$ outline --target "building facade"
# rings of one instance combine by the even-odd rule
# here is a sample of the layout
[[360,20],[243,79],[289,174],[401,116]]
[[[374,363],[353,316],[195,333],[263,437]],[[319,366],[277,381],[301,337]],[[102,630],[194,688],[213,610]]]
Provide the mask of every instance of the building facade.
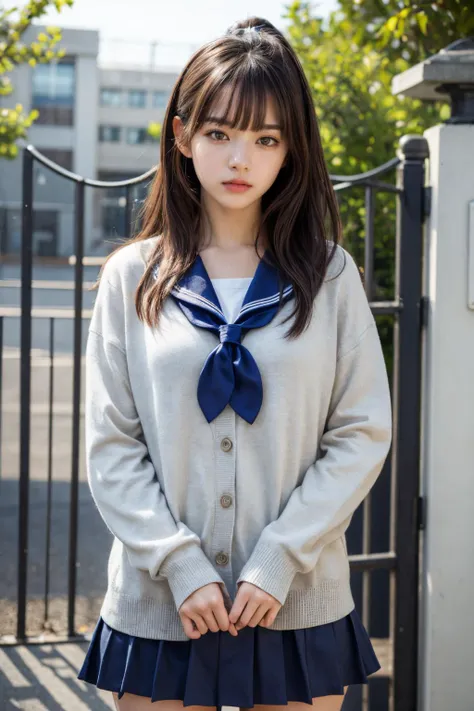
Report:
[[[11,77],[14,90],[10,96],[0,98],[0,108],[22,104],[25,113],[37,108],[40,116],[28,131],[28,141],[44,155],[64,168],[82,176],[107,181],[123,180],[140,175],[158,163],[160,142],[149,135],[148,128],[151,122],[161,123],[171,91],[179,74],[179,70],[113,67],[98,65],[99,33],[93,30],[63,29],[61,42],[56,47],[66,49],[66,56],[59,60],[34,66],[22,65],[14,70]],[[35,255],[66,258],[74,253],[74,183],[35,161],[34,172],[34,226],[33,249]],[[125,192],[123,188],[86,188],[85,255],[100,256],[110,252],[110,244],[127,236],[125,224]],[[19,255],[21,247],[22,151],[15,160],[0,159],[0,254]],[[143,184],[132,190],[131,197],[135,207],[140,205],[147,187]],[[25,34],[24,39],[28,44],[45,28],[35,24]]]

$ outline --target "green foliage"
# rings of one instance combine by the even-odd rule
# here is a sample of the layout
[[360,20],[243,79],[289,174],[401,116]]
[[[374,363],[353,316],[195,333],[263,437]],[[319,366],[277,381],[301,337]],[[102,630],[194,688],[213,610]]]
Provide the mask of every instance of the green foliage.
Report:
[[[427,104],[417,100],[392,96],[391,81],[394,76],[426,57],[427,50],[436,51],[458,38],[466,35],[467,25],[461,33],[460,22],[465,13],[458,0],[442,0],[429,6],[451,5],[450,15],[439,17],[426,9],[426,20],[420,15],[422,4],[411,2],[409,9],[404,2],[393,0],[340,0],[340,8],[325,21],[315,15],[311,3],[298,0],[287,6],[285,17],[290,20],[288,36],[299,57],[310,85],[319,122],[326,159],[331,173],[341,175],[360,173],[379,166],[394,157],[401,137],[406,134],[421,134],[426,128],[447,119],[447,105],[440,103]],[[391,300],[394,295],[395,198],[392,194],[376,193],[374,231],[375,237],[374,292],[370,297],[375,301]],[[363,187],[354,187],[339,193],[345,245],[354,256],[359,265],[363,265],[365,232],[365,196]],[[380,317],[379,326],[386,348],[386,353],[391,365],[391,317]],[[380,179],[394,183],[395,172]],[[429,43],[425,31],[430,34]]]
[[[37,39],[29,44],[22,42],[22,37],[35,18],[39,18],[45,14],[49,7],[53,6],[59,11],[65,6],[72,6],[74,0],[30,0],[23,8],[14,7],[8,10],[0,9],[0,96],[9,96],[13,90],[11,82],[7,74],[19,65],[28,64],[33,67],[39,63],[46,63],[64,56],[65,50],[54,51],[53,47],[61,40],[60,28],[51,26],[47,27],[45,32],[38,33]],[[14,109],[8,108],[0,108],[0,157],[13,159],[18,155],[17,138],[26,138],[27,130],[40,114],[35,109],[26,115],[21,104],[17,104]]]
[[349,21],[357,26],[358,40],[361,44],[376,37],[379,45],[390,58],[402,56],[412,65],[437,52],[455,40],[474,35],[474,0],[436,0],[430,3],[422,0],[357,0],[340,0],[341,9]]
[[151,122],[148,127],[147,130],[149,134],[154,140],[159,141],[161,137],[162,127],[161,123],[155,122]]

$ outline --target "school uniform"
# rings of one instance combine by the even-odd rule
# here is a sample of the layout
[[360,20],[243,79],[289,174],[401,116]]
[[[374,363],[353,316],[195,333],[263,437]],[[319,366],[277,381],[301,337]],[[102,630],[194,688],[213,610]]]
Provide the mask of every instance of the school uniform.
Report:
[[[391,444],[391,405],[387,375],[378,332],[355,264],[348,252],[339,246],[315,301],[310,325],[297,339],[284,339],[294,305],[293,288],[267,259],[261,259],[253,279],[210,279],[199,255],[165,302],[158,326],[152,329],[137,318],[133,294],[158,238],[129,244],[110,258],[102,275],[89,330],[86,355],[85,447],[89,486],[100,513],[114,537],[108,568],[108,588],[79,678],[121,694],[128,692],[159,699],[181,699],[184,704],[246,706],[306,701],[315,697],[343,693],[343,686],[367,682],[367,677],[381,667],[355,608],[351,590],[345,533],[354,512],[378,477]],[[237,636],[209,632],[196,641],[187,639],[177,610],[191,593],[212,581],[219,584],[229,611],[241,581],[251,582],[281,601],[282,607],[271,627],[244,628]]]

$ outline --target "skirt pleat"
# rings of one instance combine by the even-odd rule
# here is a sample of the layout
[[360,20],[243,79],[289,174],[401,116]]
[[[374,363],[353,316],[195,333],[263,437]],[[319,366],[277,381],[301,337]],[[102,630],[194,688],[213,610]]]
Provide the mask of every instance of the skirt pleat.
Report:
[[379,670],[380,666],[368,635],[358,613],[354,610],[341,620],[316,627],[282,631],[245,627],[237,637],[221,632],[209,632],[197,640],[179,641],[154,640],[135,637],[110,628],[101,617],[95,628],[78,678],[102,689],[116,692],[120,698],[126,693],[147,697],[153,702],[163,700],[181,700],[184,705],[252,707],[257,704],[285,705],[292,700],[310,704],[313,698],[331,695],[342,695],[345,686],[368,683],[368,676]]

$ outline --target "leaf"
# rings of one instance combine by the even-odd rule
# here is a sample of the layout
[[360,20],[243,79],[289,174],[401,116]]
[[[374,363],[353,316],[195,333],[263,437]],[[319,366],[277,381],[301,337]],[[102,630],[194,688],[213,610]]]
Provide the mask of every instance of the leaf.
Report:
[[421,12],[416,13],[415,17],[416,17],[419,26],[422,33],[426,36],[427,32],[428,18],[425,12],[421,11]]
[[399,20],[399,15],[394,15],[387,20],[385,24],[386,29],[390,32],[394,32],[396,30]]

